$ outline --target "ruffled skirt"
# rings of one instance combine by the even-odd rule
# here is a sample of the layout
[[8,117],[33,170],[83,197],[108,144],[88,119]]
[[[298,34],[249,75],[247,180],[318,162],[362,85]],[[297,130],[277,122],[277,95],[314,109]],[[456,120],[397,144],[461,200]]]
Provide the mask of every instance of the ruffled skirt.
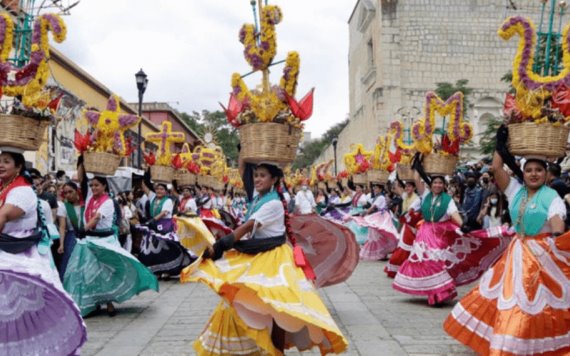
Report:
[[348,344],[320,298],[311,282],[307,280],[302,270],[294,265],[292,248],[285,244],[272,250],[254,255],[243,254],[234,250],[228,251],[219,261],[204,260],[198,269],[186,269],[181,276],[182,282],[203,282],[224,298],[194,345],[198,354],[219,355],[259,354],[267,353],[277,355],[281,353],[272,345],[271,336],[274,321],[285,333],[285,349],[295,347],[302,351],[318,346],[322,354],[343,352]]
[[393,253],[384,269],[384,270],[388,277],[394,278],[400,267],[408,258],[412,249],[415,238],[416,230],[409,225],[408,224],[404,224],[400,232],[400,236],[397,247]]
[[449,221],[436,223],[424,222],[419,228],[408,259],[401,266],[395,277],[393,285],[394,289],[412,295],[427,295],[429,304],[437,304],[452,299],[457,295],[456,286],[466,284],[475,280],[497,260],[507,246],[510,233],[503,227],[475,231],[467,235],[459,235],[457,226]]
[[155,274],[160,274],[179,275],[183,268],[189,265],[194,260],[178,240],[178,236],[174,233],[160,234],[145,226],[136,227],[143,232],[143,238],[141,243],[140,252],[138,256],[139,260]]
[[64,287],[79,306],[82,315],[86,315],[95,310],[98,305],[110,302],[123,302],[144,291],[150,289],[158,291],[158,281],[151,271],[121,247],[116,237],[112,236],[107,238],[89,237],[78,241],[70,258],[64,280]]
[[49,252],[44,255],[38,254],[38,249],[34,246],[25,252],[18,254],[11,254],[0,250],[0,355],[68,355],[76,353],[86,340],[86,329],[77,306],[63,288]]
[[513,239],[507,250],[492,268],[483,275],[479,284],[456,305],[444,323],[444,328],[446,332],[478,353],[486,355],[513,355],[550,354],[555,355],[570,354],[570,232],[554,239],[544,235],[540,236]]
[[376,213],[362,217],[352,217],[353,221],[359,225],[368,229],[367,239],[360,251],[360,259],[373,261],[385,259],[388,255],[394,251],[398,243],[398,232],[389,213],[387,212],[376,212]]

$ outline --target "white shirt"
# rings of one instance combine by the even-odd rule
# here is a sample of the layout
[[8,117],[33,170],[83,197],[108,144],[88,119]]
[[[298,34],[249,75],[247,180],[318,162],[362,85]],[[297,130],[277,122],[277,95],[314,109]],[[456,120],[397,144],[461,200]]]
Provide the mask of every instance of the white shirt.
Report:
[[195,213],[197,212],[197,205],[195,199],[191,197],[186,202],[183,208],[184,213],[185,212],[189,211]]
[[262,205],[255,213],[253,213],[249,218],[249,220],[254,220],[255,222],[254,230],[251,232],[255,239],[282,236],[285,232],[284,215],[285,214],[282,202],[278,200],[272,200]]
[[[564,221],[566,217],[566,208],[564,203],[560,196],[556,195],[549,207],[547,218],[548,221],[553,217],[557,215]],[[522,189],[523,185],[513,178],[511,178],[509,184],[506,189],[504,193],[507,198],[509,202],[509,208],[511,207],[510,205],[514,200],[515,195]],[[551,228],[549,223],[545,223],[541,229],[540,233],[547,233],[551,232]]]
[[[30,231],[36,228],[38,223],[37,218],[37,207],[38,197],[30,186],[22,186],[11,189],[6,198],[5,204],[9,204],[15,206],[24,211],[24,215],[16,220],[6,222],[2,231],[4,233],[9,234],[15,237],[23,237],[28,236]],[[49,209],[49,215],[51,215],[51,209]]]
[[375,206],[378,211],[382,210],[387,208],[386,198],[382,195],[379,195],[379,196],[375,198],[372,204]]
[[[450,199],[445,215],[437,222],[443,222],[449,220],[452,214],[453,214],[459,211],[453,199]],[[430,190],[428,189],[424,189],[424,193],[422,195],[421,199],[422,203],[423,201],[427,196],[430,192]],[[432,195],[432,202],[434,202],[437,197],[434,195]],[[421,201],[420,203],[420,211],[421,209]]]
[[[56,215],[58,217],[62,217],[66,219],[66,230],[73,230],[73,226],[69,217],[66,209],[65,204],[61,203],[63,204],[58,204],[58,207]],[[80,219],[81,217],[81,206],[77,204],[74,208],[77,218]]]
[[[162,207],[161,211],[157,213],[160,213],[165,211],[168,213],[162,218],[172,218],[172,214],[174,206],[173,203],[172,199],[169,198],[168,197],[162,206]],[[151,204],[153,204],[156,199],[159,199],[156,196],[152,201],[151,199]],[[152,205],[151,208],[152,210]]]
[[295,199],[295,206],[299,213],[303,215],[311,213],[316,205],[312,192],[308,190],[301,190],[296,194]]
[[[114,217],[115,211],[113,202],[110,197],[97,209],[96,213],[99,213],[101,217],[96,226],[95,229],[100,230],[106,230],[112,228],[113,224]],[[89,190],[88,195],[85,206],[87,207],[83,215],[83,226],[87,226],[86,215],[88,206],[93,197],[91,190]]]

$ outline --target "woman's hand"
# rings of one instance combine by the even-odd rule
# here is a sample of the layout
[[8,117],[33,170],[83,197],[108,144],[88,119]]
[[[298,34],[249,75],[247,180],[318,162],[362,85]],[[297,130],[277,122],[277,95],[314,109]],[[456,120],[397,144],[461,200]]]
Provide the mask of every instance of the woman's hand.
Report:
[[61,239],[59,245],[59,246],[57,250],[58,254],[63,254],[64,252],[64,246],[62,242],[61,243]]

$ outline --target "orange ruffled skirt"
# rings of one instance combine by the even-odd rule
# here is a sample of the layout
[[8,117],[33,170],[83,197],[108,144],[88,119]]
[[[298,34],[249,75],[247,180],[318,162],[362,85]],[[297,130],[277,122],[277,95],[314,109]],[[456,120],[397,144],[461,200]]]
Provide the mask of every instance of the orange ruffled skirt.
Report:
[[496,264],[483,275],[479,284],[456,305],[444,323],[444,328],[446,332],[479,354],[486,355],[557,355],[570,354],[570,231],[554,239],[546,234],[524,238],[518,237],[513,239],[508,248]]
[[272,344],[271,335],[274,322],[285,331],[285,349],[295,347],[301,351],[319,347],[321,354],[344,352],[347,346],[347,342],[317,293],[312,283],[307,280],[302,270],[295,265],[291,246],[284,244],[272,250],[252,255],[241,253],[235,250],[227,251],[221,259],[214,261],[207,259],[202,261],[198,267],[191,265],[181,273],[181,282],[201,282],[206,284],[223,298],[214,312],[203,332],[193,346],[199,355],[236,355],[265,354],[278,355],[282,354]]

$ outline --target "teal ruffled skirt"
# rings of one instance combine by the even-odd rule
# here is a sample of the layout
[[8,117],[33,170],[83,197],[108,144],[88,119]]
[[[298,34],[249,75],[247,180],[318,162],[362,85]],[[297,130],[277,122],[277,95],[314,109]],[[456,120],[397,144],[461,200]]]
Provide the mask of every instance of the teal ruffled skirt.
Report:
[[88,237],[82,240],[78,240],[69,261],[64,277],[64,287],[80,308],[82,317],[95,310],[98,305],[113,302],[121,303],[142,292],[149,289],[158,291],[158,281],[151,271],[120,246],[118,239],[114,236],[104,238]]
[[[355,238],[359,245],[363,245],[367,241],[368,237],[368,227],[362,226],[351,220],[343,224],[347,227],[355,234]],[[365,209],[359,207],[357,208],[352,208],[349,214],[354,215],[359,214],[365,211]]]

